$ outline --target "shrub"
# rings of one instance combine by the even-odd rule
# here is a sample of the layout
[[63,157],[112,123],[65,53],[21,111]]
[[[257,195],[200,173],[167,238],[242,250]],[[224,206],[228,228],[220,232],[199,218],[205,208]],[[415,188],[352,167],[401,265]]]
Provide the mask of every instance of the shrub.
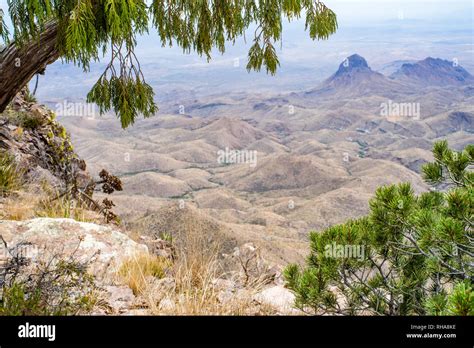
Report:
[[24,97],[26,102],[32,103],[36,103],[37,101],[37,100],[36,96],[32,93],[31,92],[27,86],[25,89]]
[[24,128],[26,130],[33,130],[37,129],[45,124],[46,120],[41,117],[42,116],[35,115],[30,112],[26,111],[16,111],[9,107],[4,113],[0,114],[2,118],[6,119],[12,124],[16,126]]
[[25,113],[24,115],[23,113],[19,121],[19,126],[23,127],[25,129],[33,130],[37,129],[42,126],[44,121],[41,118],[34,116]]
[[[310,233],[311,249],[305,269],[295,265],[288,266],[285,272],[288,287],[296,294],[296,306],[311,313],[349,314],[408,315],[443,314],[468,315],[474,311],[474,304],[471,284],[474,278],[474,238],[473,234],[474,216],[474,173],[468,169],[474,164],[474,146],[470,145],[460,152],[449,150],[447,141],[435,143],[433,150],[435,162],[423,166],[423,178],[431,184],[449,188],[445,193],[435,190],[416,196],[408,183],[379,188],[370,203],[370,214],[366,217],[330,228],[320,233]],[[361,252],[355,257],[346,253],[353,246],[358,246]]]
[[432,315],[449,315],[474,316],[474,291],[470,282],[466,281],[457,284],[449,295],[445,290],[428,298],[425,303],[425,307],[427,310],[427,314]]
[[15,162],[14,157],[4,151],[0,151],[0,196],[5,196],[13,191],[17,190],[21,187],[22,183],[22,171],[18,167]]
[[95,305],[97,295],[94,277],[87,272],[89,261],[83,262],[78,261],[74,254],[67,256],[56,254],[45,260],[36,263],[34,267],[30,267],[28,260],[22,256],[21,249],[28,245],[27,243],[20,243],[9,249],[2,237],[2,240],[10,254],[7,264],[0,276],[1,293],[0,300],[0,315],[14,316],[25,315],[75,315],[89,313]]

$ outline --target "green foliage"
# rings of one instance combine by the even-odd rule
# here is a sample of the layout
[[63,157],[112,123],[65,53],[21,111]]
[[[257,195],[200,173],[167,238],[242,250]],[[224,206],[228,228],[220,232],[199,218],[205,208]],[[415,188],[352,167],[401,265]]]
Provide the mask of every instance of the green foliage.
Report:
[[67,256],[56,254],[44,260],[38,262],[34,266],[30,265],[28,260],[22,256],[20,250],[27,244],[21,243],[10,249],[5,243],[10,255],[5,269],[0,276],[1,283],[0,294],[0,315],[13,316],[36,315],[76,315],[90,312],[96,303],[97,297],[97,290],[94,277],[87,272],[88,261],[78,261],[74,253]]
[[16,190],[20,189],[22,182],[21,178],[22,176],[22,171],[18,168],[14,159],[11,155],[4,151],[0,151],[0,197],[5,196]]
[[469,316],[474,316],[474,290],[471,282],[466,281],[458,284],[453,289],[452,293],[448,294],[444,291],[434,295],[426,300],[425,306],[429,315],[446,315]]
[[[312,232],[310,236],[311,250],[306,267],[291,265],[286,268],[285,275],[288,286],[296,295],[296,306],[312,313],[407,315],[472,315],[474,308],[472,285],[474,277],[474,238],[473,234],[474,214],[474,187],[472,183],[472,172],[468,168],[473,162],[472,144],[460,152],[449,150],[447,142],[439,142],[434,145],[433,151],[435,162],[424,166],[424,175],[428,182],[452,186],[447,192],[432,191],[416,196],[408,183],[379,188],[370,202],[370,214],[366,217],[327,229],[319,233]],[[329,245],[357,246],[364,252],[355,256],[345,254],[341,257],[328,252]]]
[[[41,0],[8,0],[8,11],[13,23],[12,39],[18,46],[36,38],[49,25],[56,25],[58,29],[57,47],[61,58],[67,62],[72,62],[88,70],[90,62],[99,59],[101,55],[110,54],[110,61],[104,73],[88,95],[88,100],[98,104],[102,113],[113,109],[119,117],[124,128],[132,124],[138,115],[150,116],[156,112],[153,90],[145,81],[139,62],[134,52],[137,35],[147,33],[150,28],[156,29],[162,46],[180,46],[185,54],[194,51],[210,60],[214,47],[221,53],[225,53],[226,43],[234,43],[237,38],[244,35],[250,26],[256,27],[252,45],[249,51],[247,69],[259,71],[264,66],[268,73],[275,74],[279,64],[275,44],[282,39],[283,20],[290,20],[306,15],[306,29],[313,40],[326,39],[337,30],[336,15],[319,0],[235,0],[231,1],[215,0],[152,0],[106,0],[102,1],[86,0],[79,1]],[[0,21],[0,36],[5,44],[11,39],[1,16]]]
[[37,101],[37,100],[34,94],[30,92],[29,88],[25,88],[25,92],[24,97],[26,102],[32,103],[36,103]]
[[108,111],[113,107],[116,114],[120,116],[121,123],[123,128],[127,128],[129,125],[133,124],[139,113],[148,118],[158,111],[156,105],[153,101],[153,90],[148,84],[144,83],[140,77],[130,78],[126,78],[113,76],[108,80],[105,74],[99,80],[88,95],[87,101],[96,103],[99,107],[101,113]]
[[[83,287],[83,285],[70,283],[60,284],[61,292],[56,293],[44,288],[30,288],[27,284],[21,283],[15,283],[11,286],[4,289],[2,297],[0,301],[0,316],[23,316],[27,315],[32,316],[48,316],[52,315],[54,316],[75,315],[88,312],[93,308],[95,301],[95,295],[88,291],[78,294],[74,291],[83,291],[78,287]],[[61,297],[55,298],[52,297],[53,294]],[[61,276],[61,281],[65,278]]]
[[474,165],[474,145],[470,144],[461,152],[454,151],[448,148],[447,141],[441,141],[434,144],[433,154],[435,159],[435,163],[429,163],[423,166],[422,170],[423,170],[424,179],[431,184],[438,184],[448,180],[452,182],[452,184],[460,186],[472,186],[474,183],[474,173],[471,171],[466,171],[467,167]]
[[19,126],[24,128],[25,129],[33,130],[37,129],[43,125],[43,120],[40,118],[27,113],[20,113],[20,116],[18,120],[18,124]]
[[35,313],[41,313],[40,304],[40,292],[35,290],[32,294],[27,294],[24,285],[15,283],[11,287],[5,288],[3,292],[2,299],[0,302],[0,315],[13,316],[18,316],[26,314]]
[[18,127],[29,130],[35,130],[44,125],[46,120],[39,116],[35,115],[30,112],[22,111],[15,111],[9,108],[0,116],[3,118],[7,119],[9,123]]

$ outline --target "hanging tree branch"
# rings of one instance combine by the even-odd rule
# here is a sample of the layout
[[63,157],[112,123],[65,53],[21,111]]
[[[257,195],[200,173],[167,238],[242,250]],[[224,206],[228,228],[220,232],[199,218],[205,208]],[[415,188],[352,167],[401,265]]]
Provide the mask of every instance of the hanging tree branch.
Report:
[[[0,9],[0,42],[6,46],[0,49],[0,112],[2,112],[13,98],[30,80],[34,75],[59,58],[65,62],[75,64],[87,71],[91,62],[100,59],[110,47],[110,60],[104,73],[88,94],[88,101],[97,103],[101,113],[112,110],[119,116],[123,128],[132,124],[140,114],[147,118],[157,112],[152,87],[145,82],[144,74],[135,52],[137,36],[147,34],[151,26],[158,32],[157,42],[162,46],[177,46],[182,48],[184,54],[193,51],[210,60],[213,48],[224,54],[227,44],[233,44],[238,37],[243,36],[250,25],[256,25],[260,31],[249,51],[247,69],[259,71],[264,66],[268,73],[274,74],[280,64],[274,44],[282,39],[283,19],[292,20],[306,14],[306,29],[313,40],[326,39],[337,30],[336,15],[319,0],[268,0],[264,1],[252,0],[152,0],[149,6],[147,0],[109,0],[105,1],[91,0],[8,0],[8,9]],[[12,28],[7,28],[4,21],[8,15],[13,23]]]

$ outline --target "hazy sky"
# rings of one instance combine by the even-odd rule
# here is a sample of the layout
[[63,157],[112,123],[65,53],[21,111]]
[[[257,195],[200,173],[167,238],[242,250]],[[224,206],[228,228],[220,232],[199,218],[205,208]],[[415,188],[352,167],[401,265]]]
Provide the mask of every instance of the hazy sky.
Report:
[[430,21],[439,21],[457,23],[460,21],[468,22],[472,22],[473,9],[472,0],[450,0],[448,1],[436,0],[337,0],[330,0],[325,3],[337,13],[341,24],[362,25],[368,21],[377,23],[387,20],[394,20],[399,18],[401,13],[407,19],[412,19]]
[[[472,19],[472,0],[327,0],[323,2],[337,13],[341,23],[362,24],[368,20],[375,21],[382,21],[388,19],[396,19],[399,15],[399,11],[405,11],[406,18],[415,19],[430,19],[437,20],[450,17],[457,20],[462,18],[465,20]],[[0,0],[0,5],[5,11],[7,8],[7,0]]]
[[[344,58],[353,53],[357,53],[365,57],[374,69],[383,69],[388,63],[398,60],[419,60],[431,56],[438,57],[450,60],[456,58],[462,66],[474,73],[473,28],[473,18],[474,6],[471,0],[325,0],[326,5],[335,11],[338,17],[339,30],[326,41],[312,42],[304,30],[304,20],[285,24],[282,48],[277,50],[281,61],[280,74],[273,78],[267,77],[264,73],[247,75],[245,68],[246,57],[250,42],[245,43],[241,39],[223,55],[215,54],[210,63],[195,54],[183,55],[180,48],[161,48],[154,30],[147,36],[140,39],[137,52],[149,81],[157,88],[199,88],[208,89],[209,85],[229,88],[251,82],[253,87],[263,86],[268,88],[303,89],[313,86],[333,72]],[[61,66],[60,62],[55,64],[48,69],[40,87],[40,94],[48,97],[68,93],[83,95],[95,81],[101,70],[100,64],[93,67],[93,72],[85,76],[78,68]],[[0,0],[0,7],[6,10],[6,0]],[[241,63],[237,70],[234,65],[236,58]],[[64,83],[70,84],[66,92],[63,87]]]

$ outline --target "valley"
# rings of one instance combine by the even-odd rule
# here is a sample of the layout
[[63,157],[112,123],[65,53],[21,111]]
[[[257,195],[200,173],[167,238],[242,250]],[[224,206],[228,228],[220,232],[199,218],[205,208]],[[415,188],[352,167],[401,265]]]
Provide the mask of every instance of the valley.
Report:
[[[432,159],[431,148],[436,140],[447,139],[451,148],[460,149],[474,141],[474,78],[462,67],[446,60],[430,58],[417,62],[405,63],[386,75],[371,69],[368,62],[360,55],[352,55],[342,62],[336,72],[314,88],[303,91],[279,93],[244,91],[224,92],[214,91],[206,96],[197,96],[190,92],[183,91],[161,103],[159,115],[141,121],[124,131],[113,115],[58,116],[60,121],[71,134],[75,150],[87,163],[89,172],[95,176],[103,167],[122,178],[124,189],[112,197],[123,222],[132,228],[137,227],[157,236],[179,233],[182,224],[190,219],[202,228],[202,233],[215,233],[223,237],[229,250],[242,243],[252,242],[260,247],[265,258],[280,265],[303,261],[308,252],[307,238],[310,231],[322,229],[368,213],[369,200],[379,186],[409,181],[416,193],[428,190],[420,175],[420,165]],[[218,159],[221,151],[255,151],[255,162],[246,161],[244,155],[226,163]],[[381,110],[388,104],[413,105],[418,112],[384,114]]]

